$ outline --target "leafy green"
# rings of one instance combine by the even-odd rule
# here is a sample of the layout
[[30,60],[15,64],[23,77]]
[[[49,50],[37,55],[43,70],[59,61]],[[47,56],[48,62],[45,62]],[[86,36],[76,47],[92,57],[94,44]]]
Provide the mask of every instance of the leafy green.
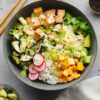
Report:
[[14,26],[14,30],[15,29],[21,30],[23,27],[24,26],[18,23]]
[[27,73],[25,69],[24,68],[21,72],[22,77],[26,78],[27,77]]
[[46,46],[41,46],[41,48],[39,52],[42,53],[42,52],[46,52],[48,49],[48,47]]
[[58,50],[53,50],[51,53],[51,59],[54,61],[58,61],[58,57],[57,53],[58,55]]
[[59,32],[57,33],[59,34],[57,34],[60,39],[64,37],[66,35],[66,31],[62,30]]
[[45,34],[50,34],[52,32],[53,26],[48,26],[50,27],[47,27],[45,31],[47,33]]
[[80,31],[89,33],[88,32],[90,33],[90,28],[87,22],[84,18],[79,16],[80,17],[73,17],[71,14],[67,13],[66,13],[64,17],[64,25],[72,25],[74,31],[76,32]]
[[56,42],[54,41],[52,41],[48,43],[51,44],[49,45],[56,46]]

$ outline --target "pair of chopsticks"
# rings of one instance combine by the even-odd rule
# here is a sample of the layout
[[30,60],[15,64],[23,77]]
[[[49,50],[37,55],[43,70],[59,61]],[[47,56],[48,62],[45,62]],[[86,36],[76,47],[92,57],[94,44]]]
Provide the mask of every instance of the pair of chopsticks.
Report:
[[[22,8],[27,1],[28,0],[23,0],[23,1],[18,7],[16,12],[15,13],[15,14],[13,14],[10,18],[0,30],[0,35],[2,35],[4,31],[9,24],[10,21],[16,13]],[[12,7],[10,9],[3,19],[0,21],[0,26],[5,22],[8,17],[13,11],[21,0],[16,0],[16,1]]]

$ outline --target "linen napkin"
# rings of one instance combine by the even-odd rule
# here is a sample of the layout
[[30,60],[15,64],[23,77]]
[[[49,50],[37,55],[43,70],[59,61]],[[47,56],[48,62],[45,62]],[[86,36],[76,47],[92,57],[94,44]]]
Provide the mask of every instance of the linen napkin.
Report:
[[67,89],[63,92],[60,94],[59,95],[56,99],[57,100],[100,100],[100,76],[95,76],[95,77],[85,80]]

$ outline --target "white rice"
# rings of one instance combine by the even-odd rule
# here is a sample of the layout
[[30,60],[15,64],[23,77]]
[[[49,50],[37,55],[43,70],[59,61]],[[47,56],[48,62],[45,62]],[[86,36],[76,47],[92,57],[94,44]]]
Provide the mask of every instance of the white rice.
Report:
[[54,72],[55,70],[52,66],[52,62],[50,61],[46,61],[46,67],[44,71],[40,73],[40,74],[39,80],[41,80],[45,82],[53,85],[53,84],[57,84],[59,82],[57,77],[51,74],[51,72]]

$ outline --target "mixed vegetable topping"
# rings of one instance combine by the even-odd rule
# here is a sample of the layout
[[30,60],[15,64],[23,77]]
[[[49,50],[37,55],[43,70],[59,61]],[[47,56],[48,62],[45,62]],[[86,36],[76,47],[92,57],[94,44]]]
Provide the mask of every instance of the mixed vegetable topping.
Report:
[[3,86],[5,87],[0,87],[0,100],[18,100],[18,96],[17,95],[13,90],[8,88],[9,87]]
[[11,29],[9,33],[11,37],[12,42],[11,43],[12,49],[11,54],[11,58],[15,64],[19,66],[21,70],[21,74],[23,77],[27,77],[31,80],[36,80],[38,79],[50,84],[65,83],[79,78],[82,72],[85,70],[86,64],[89,64],[91,59],[91,55],[89,53],[89,49],[91,46],[91,35],[90,37],[91,30],[86,20],[85,20],[81,17],[80,16],[76,17],[67,12],[66,13],[64,9],[51,9],[44,12],[42,8],[43,7],[33,8],[33,12],[29,17],[23,18],[24,17],[19,17],[19,23],[16,24],[13,29]]

